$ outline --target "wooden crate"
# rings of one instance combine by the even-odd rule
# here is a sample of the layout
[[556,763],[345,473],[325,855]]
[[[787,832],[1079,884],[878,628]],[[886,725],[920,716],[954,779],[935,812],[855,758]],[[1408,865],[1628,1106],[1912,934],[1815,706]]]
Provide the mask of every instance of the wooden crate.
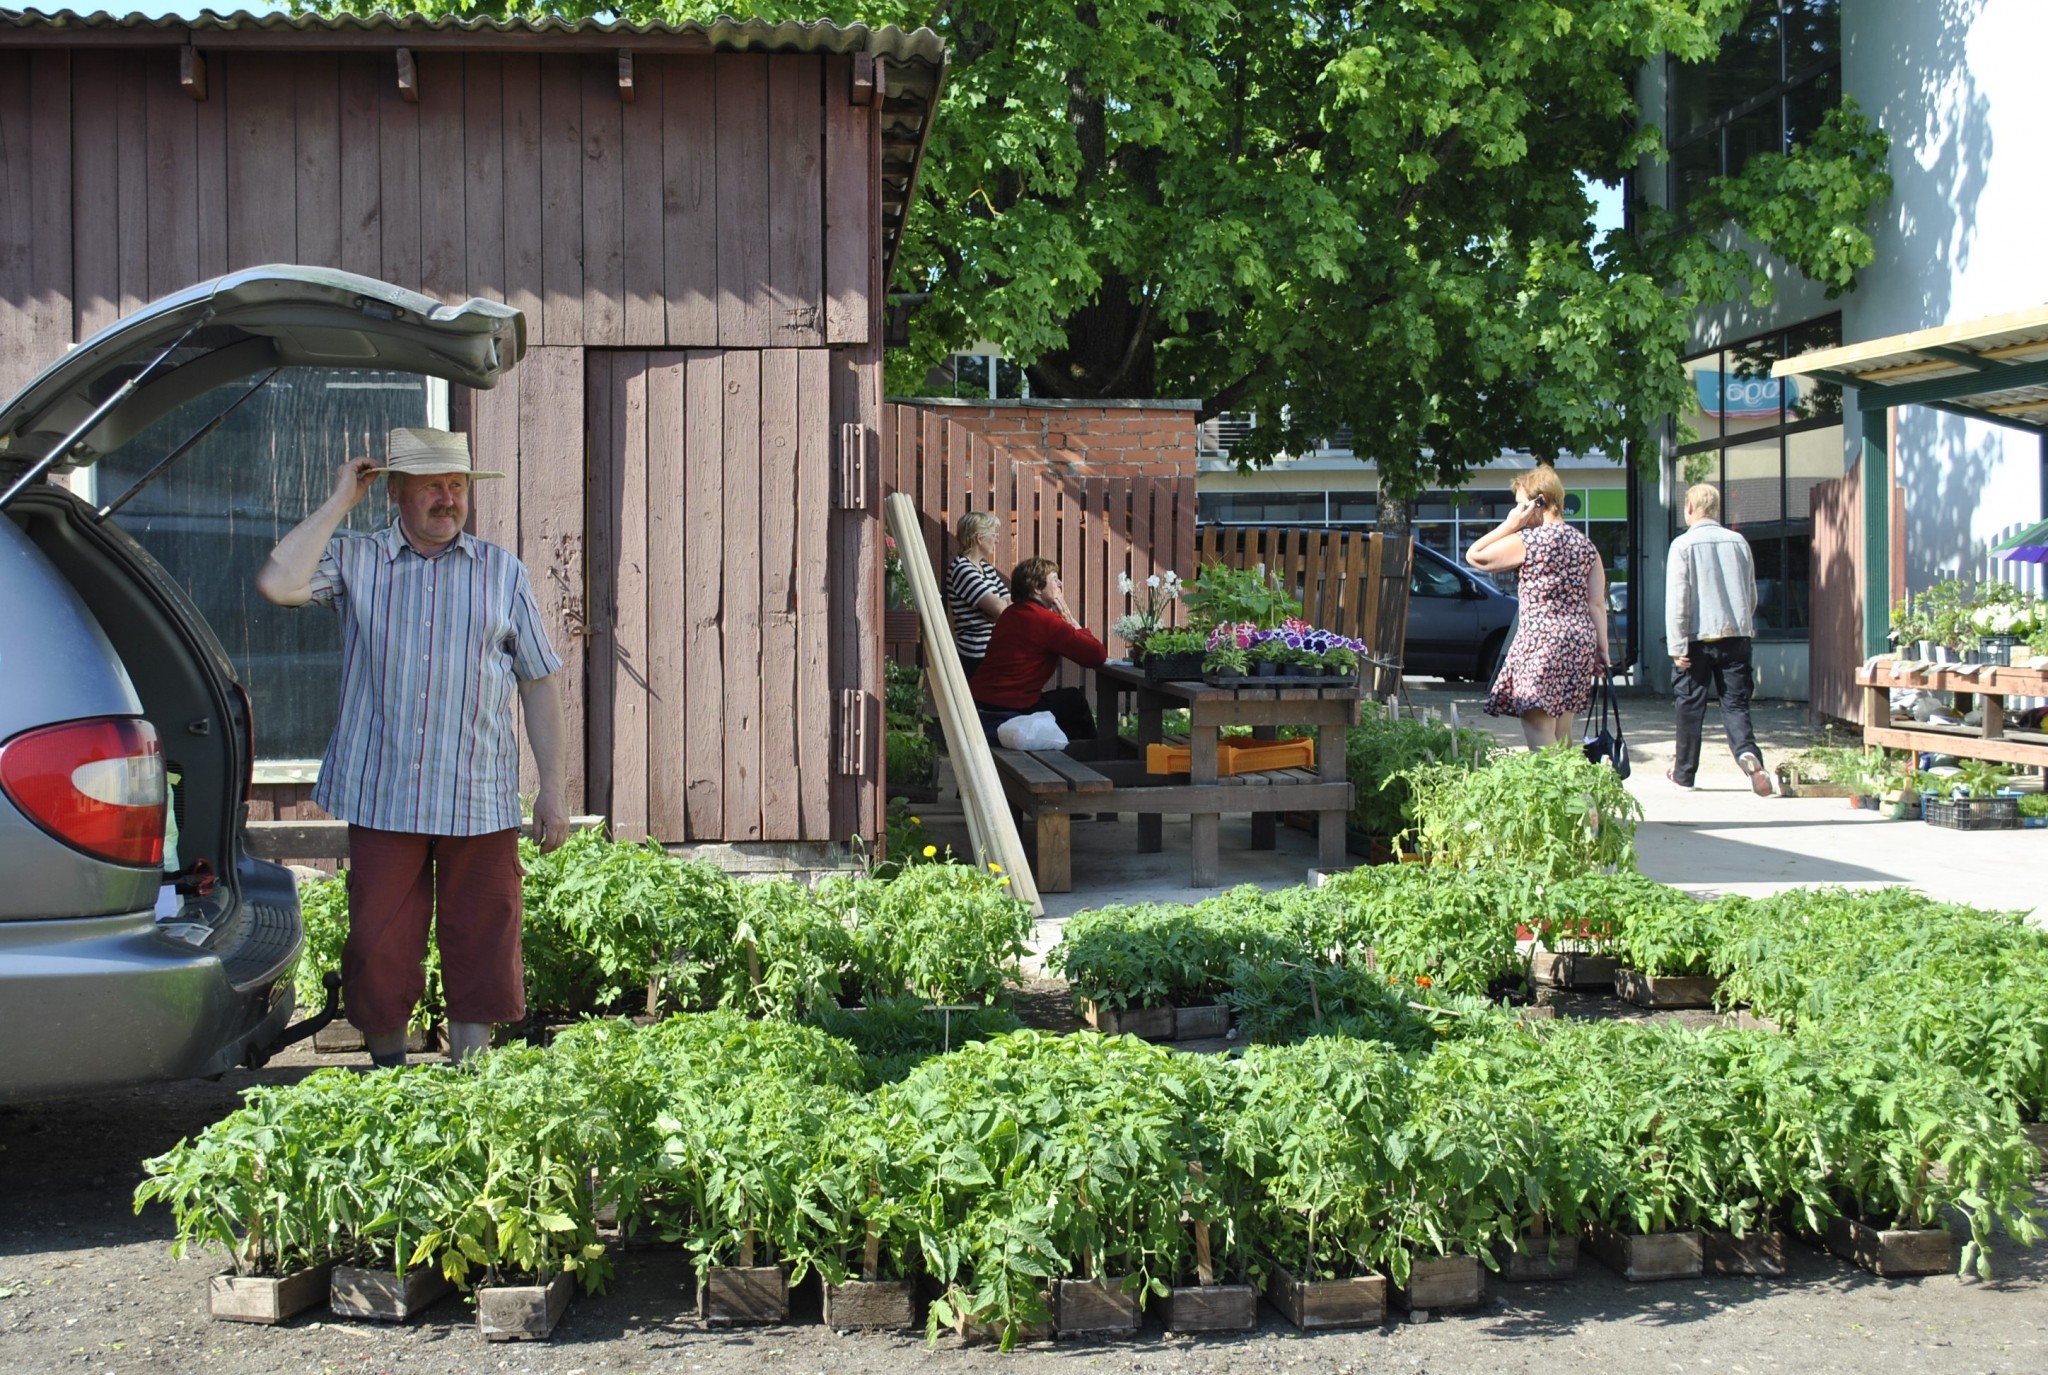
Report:
[[1831,1220],[1822,1240],[1829,1251],[1884,1278],[1947,1273],[1955,1269],[1955,1241],[1947,1229],[1890,1229],[1874,1227],[1857,1220],[1839,1216]]
[[1311,1330],[1376,1326],[1385,1319],[1388,1286],[1384,1276],[1374,1274],[1333,1281],[1299,1281],[1278,1265],[1269,1265],[1266,1296],[1298,1329]]
[[1596,1256],[1625,1279],[1634,1282],[1700,1277],[1703,1272],[1703,1237],[1699,1231],[1673,1231],[1648,1234],[1624,1234],[1597,1223],[1589,1229],[1587,1244]]
[[1531,951],[1530,974],[1532,982],[1544,986],[1567,988],[1610,988],[1614,985],[1620,962],[1616,957],[1582,952],[1553,952],[1539,949]]
[[1193,1007],[1182,1007],[1175,1009],[1175,1038],[1179,1040],[1213,1039],[1227,1036],[1232,1023],[1231,1009],[1222,1004]]
[[1085,1019],[1088,1025],[1107,1035],[1127,1034],[1147,1039],[1170,1040],[1176,1037],[1176,1012],[1172,1006],[1129,1008],[1120,1010],[1104,1008],[1092,1000],[1086,1004]]
[[414,1267],[402,1279],[392,1272],[337,1265],[332,1270],[329,1309],[337,1316],[396,1323],[409,1321],[454,1289],[437,1267]]
[[1512,1245],[1501,1243],[1494,1247],[1499,1279],[1511,1282],[1542,1282],[1576,1278],[1581,1240],[1577,1236],[1522,1237]]
[[1162,1310],[1163,1325],[1168,1332],[1184,1333],[1253,1330],[1257,1325],[1258,1292],[1251,1284],[1199,1284],[1191,1286],[1176,1286],[1170,1289]]
[[1614,982],[1616,992],[1626,1001],[1645,1008],[1660,1010],[1713,1007],[1719,980],[1712,976],[1651,976],[1632,969],[1622,968],[1615,971]]
[[280,1323],[329,1299],[333,1262],[329,1261],[279,1277],[239,1276],[231,1271],[212,1277],[208,1306],[213,1319],[271,1325]]
[[575,1281],[573,1274],[563,1271],[546,1284],[530,1285],[481,1285],[476,1292],[477,1324],[480,1335],[487,1341],[546,1340],[565,1312],[574,1293]]
[[1389,1284],[1388,1295],[1394,1306],[1406,1312],[1417,1313],[1433,1310],[1455,1310],[1476,1307],[1484,1301],[1484,1267],[1477,1257],[1456,1255],[1447,1257],[1414,1258],[1411,1262],[1408,1283],[1404,1285]]
[[840,1285],[824,1285],[823,1321],[826,1326],[839,1329],[906,1330],[915,1327],[915,1305],[914,1286],[908,1281],[850,1280]]
[[1777,1278],[1787,1274],[1786,1239],[1783,1231],[1752,1232],[1738,1238],[1732,1232],[1708,1231],[1703,1234],[1702,1256],[1704,1273],[1710,1275],[1741,1275]]
[[789,1274],[781,1265],[764,1266],[712,1266],[698,1287],[698,1318],[709,1325],[776,1324],[787,1322],[789,1310]]
[[1140,1294],[1136,1287],[1126,1288],[1120,1279],[1107,1278],[1090,1280],[1061,1280],[1057,1282],[1055,1300],[1055,1328],[1061,1334],[1128,1335],[1135,1332],[1140,1318]]

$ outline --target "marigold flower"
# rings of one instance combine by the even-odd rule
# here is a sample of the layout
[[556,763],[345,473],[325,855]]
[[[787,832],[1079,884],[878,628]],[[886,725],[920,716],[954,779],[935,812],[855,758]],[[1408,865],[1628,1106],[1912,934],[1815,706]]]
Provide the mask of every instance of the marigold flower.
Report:
[[1432,986],[1432,980],[1426,975],[1417,977],[1416,982],[1419,987],[1428,988]]

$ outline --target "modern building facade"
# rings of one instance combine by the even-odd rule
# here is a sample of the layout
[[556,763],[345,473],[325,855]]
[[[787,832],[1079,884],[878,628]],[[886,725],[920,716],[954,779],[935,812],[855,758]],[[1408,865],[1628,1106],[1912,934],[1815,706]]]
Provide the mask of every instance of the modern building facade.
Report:
[[[1889,135],[1893,195],[1875,211],[1877,255],[1854,291],[1833,300],[1780,262],[1765,261],[1775,295],[1765,308],[1733,303],[1701,313],[1694,326],[1694,408],[1670,425],[1657,473],[1637,482],[1643,568],[1637,584],[1646,681],[1669,688],[1669,647],[1661,642],[1664,552],[1679,529],[1683,490],[1702,479],[1722,486],[1727,523],[1750,539],[1756,557],[1761,605],[1757,656],[1760,695],[1804,701],[1807,695],[1812,489],[1848,470],[1863,448],[1862,420],[1836,388],[1802,378],[1772,379],[1779,359],[2048,302],[2048,260],[2039,250],[2038,217],[2048,197],[2037,171],[2034,142],[2048,114],[2048,91],[2030,60],[2048,34],[2048,8],[2027,0],[1760,0],[1713,65],[1651,69],[1642,76],[1643,107],[1665,121],[1673,158],[1638,175],[1637,196],[1680,208],[1698,180],[1800,139],[1845,93]],[[1949,413],[1914,406],[1895,413],[1892,437],[1895,480],[1906,493],[1905,574],[1911,590],[1982,568],[1988,546],[2013,523],[2040,519],[2048,502],[2048,461],[2037,437]],[[1864,592],[1888,602],[1888,587]]]

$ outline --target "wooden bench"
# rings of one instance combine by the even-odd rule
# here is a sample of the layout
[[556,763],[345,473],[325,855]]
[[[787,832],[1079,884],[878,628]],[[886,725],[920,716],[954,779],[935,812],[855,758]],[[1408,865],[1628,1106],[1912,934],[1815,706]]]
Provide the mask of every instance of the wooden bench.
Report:
[[[1072,891],[1071,826],[1073,815],[1131,813],[1144,816],[1226,813],[1274,814],[1285,811],[1349,811],[1354,789],[1347,779],[1327,780],[1311,769],[1289,769],[1247,773],[1204,784],[1189,783],[1184,775],[1148,775],[1135,760],[1082,760],[1057,751],[1029,752],[997,749],[992,753],[1009,802],[1032,821],[1031,833],[1035,838],[1034,875],[1041,893]],[[1140,832],[1138,851],[1157,851],[1156,831]]]

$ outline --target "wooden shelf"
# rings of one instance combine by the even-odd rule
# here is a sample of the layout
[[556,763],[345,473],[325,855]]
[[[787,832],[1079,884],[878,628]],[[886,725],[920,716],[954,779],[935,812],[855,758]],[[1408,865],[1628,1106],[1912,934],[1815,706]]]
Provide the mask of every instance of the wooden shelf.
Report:
[[[2048,667],[2026,667],[1920,664],[1893,673],[1894,658],[1882,655],[1859,668],[1856,677],[1865,694],[1864,744],[1916,751],[1926,750],[2000,763],[2048,767],[2048,734],[2033,730],[2007,731],[2004,701],[2009,697],[2048,697]],[[1976,695],[1983,702],[1982,726],[1892,722],[1888,693],[1898,687]]]

